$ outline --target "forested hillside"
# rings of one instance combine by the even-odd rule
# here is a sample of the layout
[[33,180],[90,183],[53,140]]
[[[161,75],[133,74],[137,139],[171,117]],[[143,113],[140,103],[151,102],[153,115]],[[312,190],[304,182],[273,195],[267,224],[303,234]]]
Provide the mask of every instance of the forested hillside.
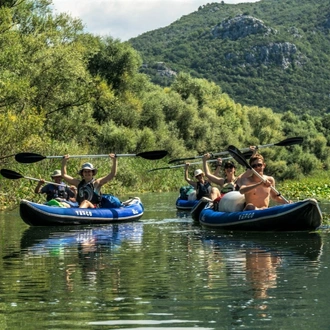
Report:
[[[84,32],[82,22],[64,14],[54,15],[47,0],[22,1],[11,0],[0,6],[0,138],[1,144],[0,165],[31,177],[47,178],[54,169],[60,167],[59,161],[46,160],[33,164],[18,164],[11,155],[21,152],[32,152],[44,155],[82,155],[114,153],[137,153],[150,150],[167,149],[169,157],[156,162],[136,158],[120,159],[118,173],[115,181],[111,183],[111,193],[129,191],[172,190],[184,182],[181,172],[147,174],[148,169],[166,164],[171,157],[181,157],[223,151],[231,144],[241,148],[278,142],[287,137],[303,136],[304,144],[290,147],[269,148],[263,152],[266,157],[268,173],[276,174],[276,179],[295,178],[329,166],[330,115],[313,117],[307,114],[300,117],[290,111],[282,114],[275,113],[268,107],[251,106],[234,101],[219,85],[205,79],[195,78],[187,73],[179,73],[170,85],[164,88],[150,82],[148,76],[139,72],[142,62],[141,55],[128,44],[110,38],[100,38]],[[4,206],[18,196],[25,198],[33,197],[33,190],[22,180],[11,181],[1,178],[0,202]],[[98,175],[106,175],[109,170],[109,160],[95,160],[95,164],[99,170]],[[75,175],[84,160],[70,160],[67,171]]]
[[212,3],[196,8],[195,12],[185,16],[166,27],[148,32],[130,40],[134,48],[140,52],[143,60],[141,71],[147,73],[155,83],[165,86],[172,82],[176,73],[184,72],[198,78],[204,78],[216,83],[237,102],[247,105],[270,107],[273,111],[283,113],[289,110],[299,115],[303,114],[322,115],[330,111],[329,103],[330,99],[330,2],[326,0],[262,0],[258,2],[232,5],[221,2]]

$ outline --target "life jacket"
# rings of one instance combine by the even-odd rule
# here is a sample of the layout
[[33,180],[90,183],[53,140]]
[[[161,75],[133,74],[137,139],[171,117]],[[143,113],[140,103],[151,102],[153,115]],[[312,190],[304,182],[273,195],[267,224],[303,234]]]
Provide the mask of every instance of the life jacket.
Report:
[[48,184],[41,189],[41,193],[46,193],[46,200],[49,201],[53,199],[60,198],[65,199],[67,200],[69,196],[67,190],[65,186],[60,186],[54,185],[50,183],[51,184]]
[[199,182],[197,182],[197,190],[196,188],[197,194],[196,193],[197,200],[198,200],[205,196],[208,198],[211,190],[211,186],[210,182],[206,181],[204,182],[206,183],[202,184]]
[[85,200],[89,200],[92,204],[96,205],[100,205],[102,198],[101,194],[97,191],[96,192],[93,182],[96,180],[94,179],[89,182],[86,183],[83,179],[79,184],[77,188],[77,195],[76,199],[78,203],[79,204]]

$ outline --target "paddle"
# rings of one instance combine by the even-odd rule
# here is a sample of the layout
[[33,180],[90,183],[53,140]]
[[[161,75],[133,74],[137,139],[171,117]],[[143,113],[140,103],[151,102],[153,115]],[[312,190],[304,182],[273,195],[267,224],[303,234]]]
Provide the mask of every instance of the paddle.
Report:
[[[168,169],[184,167],[187,164],[178,164],[180,165],[169,166],[157,168],[152,169],[147,172],[150,172],[158,170]],[[243,155],[245,158],[249,158],[252,156],[253,152],[254,151],[250,150],[248,151],[243,153]],[[200,161],[198,161],[200,162],[195,162],[189,164],[191,165],[195,165],[204,163]],[[207,160],[207,162],[215,162],[218,160],[216,159],[210,159],[212,160]],[[234,158],[232,157],[228,157],[226,158],[222,158],[222,160],[226,160]]]
[[[274,146],[288,146],[297,144],[301,144],[303,142],[303,138],[301,137],[294,137],[292,138],[288,138],[280,142],[271,144],[263,145],[256,146],[257,149],[269,147]],[[188,160],[190,160],[204,157],[202,156],[195,156],[193,157],[183,158],[173,159],[168,162],[170,164],[174,162]],[[224,151],[222,152],[216,153],[212,153],[212,157],[215,157],[228,154],[228,151]],[[245,152],[250,150],[250,148],[245,148],[240,150],[242,151],[240,152]]]
[[[21,163],[33,163],[38,162],[44,159],[64,158],[62,157],[64,156],[44,156],[39,154],[33,153],[26,153],[22,152],[24,153],[19,153],[15,155],[15,160]],[[145,159],[151,160],[155,160],[160,159],[164,157],[168,154],[168,152],[164,150],[157,150],[155,151],[151,151],[143,152],[136,154],[116,154],[116,157],[141,157]],[[109,154],[101,154],[99,155],[73,155],[69,157],[71,158],[94,158],[109,157]]]
[[[228,151],[237,162],[244,166],[248,169],[252,170],[255,175],[257,176],[264,182],[266,181],[262,175],[261,175],[253,168],[249,164],[245,159],[243,154],[241,153],[239,149],[232,145],[231,144],[228,148]],[[279,196],[281,196],[284,201],[288,204],[289,202],[287,199],[282,196],[280,192],[276,190],[273,186],[270,186],[271,189]]]
[[[178,165],[171,166],[156,168],[152,169],[147,172],[150,172],[158,170],[168,169],[184,167],[187,164],[180,164]],[[193,162],[195,163],[190,163],[190,165],[193,165],[202,164],[202,162]],[[216,162],[217,160],[218,159],[215,159],[211,160],[206,161],[208,162]],[[224,159],[228,159],[233,157],[229,157],[227,158],[222,158]]]
[[[0,172],[2,176],[8,179],[10,179],[14,180],[23,178],[36,181],[41,181],[40,179],[24,176],[19,173],[16,172],[11,170],[5,169],[1,169]],[[45,183],[49,183],[55,185],[69,187],[69,186],[62,184],[58,184],[54,182],[44,181]]]

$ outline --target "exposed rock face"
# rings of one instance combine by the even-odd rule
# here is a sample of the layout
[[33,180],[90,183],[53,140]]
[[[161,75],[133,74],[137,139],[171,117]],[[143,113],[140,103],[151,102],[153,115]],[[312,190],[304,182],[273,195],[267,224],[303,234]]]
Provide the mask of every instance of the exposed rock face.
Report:
[[212,35],[216,38],[220,38],[225,39],[227,38],[234,41],[254,34],[260,34],[267,35],[271,33],[276,33],[276,30],[267,27],[262,21],[251,16],[245,15],[241,15],[230,19],[228,19],[223,21],[214,27],[212,31]]
[[[244,54],[240,53],[229,53],[225,54],[226,60],[230,61],[232,65],[275,65],[282,66],[283,69],[287,69],[292,63],[299,65],[303,65],[303,57],[297,49],[296,45],[289,42],[283,42],[281,43],[269,43],[252,47],[250,50],[246,50]],[[212,31],[212,34],[214,38],[229,39],[235,41],[246,37],[250,35],[262,34],[264,37],[272,33],[277,34],[276,30],[268,27],[260,20],[248,15],[241,15],[234,18],[225,20],[217,25]]]
[[282,66],[283,69],[287,69],[292,63],[299,66],[303,65],[306,59],[302,54],[298,52],[297,48],[294,44],[287,42],[282,43],[270,43],[266,45],[256,46],[252,47],[251,51],[247,51],[243,54],[227,53],[225,56],[226,60],[230,61],[235,64],[240,65],[254,65],[258,66],[261,64],[268,66],[269,65],[275,65]]
[[164,62],[158,62],[156,63],[157,69],[157,74],[161,76],[163,76],[172,77],[177,75],[177,73],[166,66]]
[[[254,47],[252,51],[256,54],[255,59],[258,58],[258,61],[263,64],[266,65],[273,63],[282,66],[285,70],[290,65],[293,59],[293,55],[297,53],[297,49],[295,45],[286,41],[285,43],[271,43],[267,45]],[[246,59],[249,57],[247,55]]]

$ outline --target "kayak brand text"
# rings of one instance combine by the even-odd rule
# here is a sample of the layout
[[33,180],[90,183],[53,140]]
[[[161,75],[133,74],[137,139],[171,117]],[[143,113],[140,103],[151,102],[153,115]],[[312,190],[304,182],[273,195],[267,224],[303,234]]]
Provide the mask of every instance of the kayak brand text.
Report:
[[253,212],[251,213],[239,215],[239,220],[251,219],[253,218],[255,213]]
[[78,210],[80,211],[75,211],[76,214],[82,216],[92,216],[92,212],[90,211]]

